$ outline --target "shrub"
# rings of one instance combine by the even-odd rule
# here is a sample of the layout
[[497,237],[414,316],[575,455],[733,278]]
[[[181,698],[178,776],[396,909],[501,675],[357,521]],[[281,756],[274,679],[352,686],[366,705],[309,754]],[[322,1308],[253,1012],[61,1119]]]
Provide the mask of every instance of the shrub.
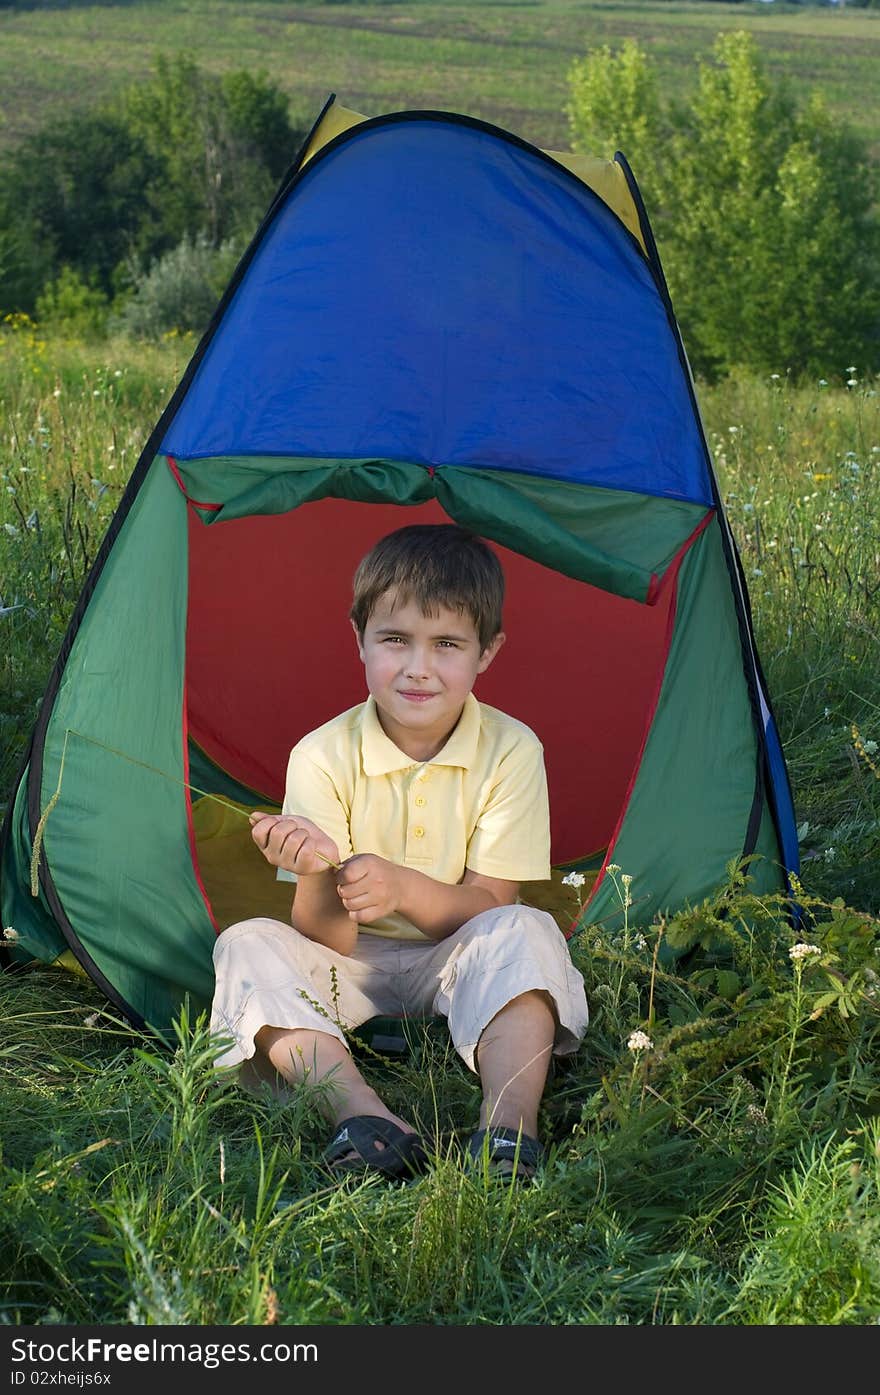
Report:
[[90,339],[101,335],[106,327],[109,307],[106,295],[97,287],[87,282],[77,271],[65,265],[57,278],[46,286],[36,301],[36,317],[40,324],[73,338]]
[[880,365],[880,226],[874,209],[876,171],[860,138],[830,117],[816,98],[800,108],[787,90],[765,77],[754,39],[742,32],[719,35],[709,62],[700,65],[697,95],[688,108],[661,100],[649,62],[633,40],[617,54],[603,46],[572,65],[568,113],[574,147],[610,157],[619,148],[632,166],[645,200],[687,349],[697,373],[716,377],[736,367],[826,374],[851,361],[867,372]]
[[215,247],[234,236],[249,236],[257,225],[281,177],[299,148],[304,133],[290,125],[287,96],[264,76],[241,70],[221,75],[208,74],[186,57],[158,58],[154,75],[123,90],[119,97],[84,114],[54,119],[0,160],[0,311],[34,313],[38,296],[68,268],[112,299],[124,283],[128,262],[147,264],[204,230]]
[[192,238],[184,237],[177,246],[156,260],[146,272],[137,278],[131,296],[121,305],[111,321],[111,328],[141,338],[158,338],[169,332],[204,331],[234,270],[241,248],[235,239],[230,239],[215,249],[205,233]]

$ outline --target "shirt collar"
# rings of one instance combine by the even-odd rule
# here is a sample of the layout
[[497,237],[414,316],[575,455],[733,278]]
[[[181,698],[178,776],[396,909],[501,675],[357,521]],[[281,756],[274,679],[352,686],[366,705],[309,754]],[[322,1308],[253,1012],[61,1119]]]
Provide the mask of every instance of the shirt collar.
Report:
[[370,696],[364,705],[361,734],[361,747],[364,772],[369,776],[386,774],[420,764],[470,767],[475,759],[481,723],[479,703],[471,692],[467,697],[458,722],[443,747],[429,762],[418,762],[401,750],[387,735],[381,726],[374,698]]

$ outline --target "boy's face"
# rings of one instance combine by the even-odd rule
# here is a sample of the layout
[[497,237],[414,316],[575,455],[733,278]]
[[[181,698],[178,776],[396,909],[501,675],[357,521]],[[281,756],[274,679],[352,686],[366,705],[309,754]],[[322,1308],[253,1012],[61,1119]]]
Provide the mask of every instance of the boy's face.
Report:
[[503,643],[504,635],[500,633],[482,653],[476,627],[470,615],[440,606],[434,616],[425,616],[415,602],[400,603],[388,593],[381,597],[371,613],[362,638],[355,632],[369,690],[376,703],[382,725],[389,738],[414,760],[426,760],[438,753],[455,725],[478,674],[486,670]]

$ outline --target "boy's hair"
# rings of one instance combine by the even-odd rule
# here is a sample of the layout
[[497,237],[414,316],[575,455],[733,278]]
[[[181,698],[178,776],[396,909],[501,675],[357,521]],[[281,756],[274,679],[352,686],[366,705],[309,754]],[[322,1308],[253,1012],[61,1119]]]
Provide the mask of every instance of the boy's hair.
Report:
[[469,614],[477,630],[481,654],[501,630],[505,579],[497,555],[479,536],[457,525],[417,524],[403,527],[383,537],[362,559],[354,575],[353,602],[350,613],[361,638],[371,614],[381,596],[390,591],[399,603],[414,601],[425,615],[433,614],[441,606]]

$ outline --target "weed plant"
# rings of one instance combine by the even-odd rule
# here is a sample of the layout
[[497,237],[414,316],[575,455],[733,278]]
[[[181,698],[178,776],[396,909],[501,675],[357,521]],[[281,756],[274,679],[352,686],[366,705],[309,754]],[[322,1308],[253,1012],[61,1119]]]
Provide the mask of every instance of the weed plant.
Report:
[[[835,384],[738,377],[698,393],[750,593],[759,647],[793,780],[803,859],[797,924],[782,897],[755,894],[749,864],[732,864],[714,896],[656,924],[639,920],[639,868],[615,870],[624,928],[585,927],[570,944],[585,979],[593,1018],[581,1052],[555,1064],[541,1113],[551,1161],[532,1186],[509,1185],[462,1165],[462,1142],[479,1115],[478,1084],[453,1053],[441,1024],[412,1025],[408,1055],[394,1060],[352,1043],[383,1096],[423,1130],[433,1155],[429,1172],[411,1183],[329,1178],[319,1163],[326,1132],[317,1088],[247,1094],[216,1074],[205,1016],[187,1006],[170,1047],[131,1030],[87,979],[39,964],[0,976],[0,1321],[15,1324],[871,1325],[880,1318],[880,996],[877,745],[880,741],[878,627],[880,422],[874,387],[848,366]],[[8,798],[42,692],[83,579],[133,465],[194,346],[177,338],[160,345],[46,343],[30,322],[14,321],[0,336],[0,392],[6,405],[0,487],[3,766],[0,793]]]

